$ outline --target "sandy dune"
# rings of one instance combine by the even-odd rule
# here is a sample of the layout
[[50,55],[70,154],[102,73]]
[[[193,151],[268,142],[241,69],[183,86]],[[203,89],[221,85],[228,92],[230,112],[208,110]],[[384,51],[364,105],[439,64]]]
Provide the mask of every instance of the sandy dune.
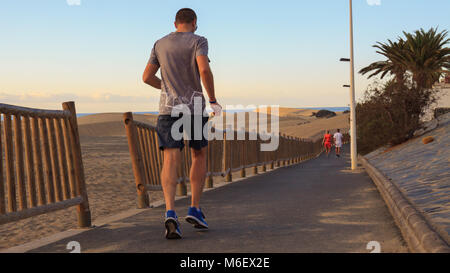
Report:
[[[304,109],[294,108],[290,108],[280,107],[278,113],[279,117],[311,117],[313,113],[318,111],[319,110]],[[265,109],[257,109],[256,112],[268,113],[269,115],[271,112],[271,108],[269,107]]]
[[[302,138],[315,138],[321,135],[323,130],[329,129],[333,131],[339,128],[344,131],[348,131],[349,125],[349,114],[337,113],[337,116],[329,119],[320,119],[311,116],[313,112],[318,112],[316,110],[289,108],[279,108],[280,132],[289,135]],[[125,132],[122,117],[122,113],[103,113],[101,114],[96,114],[79,118],[79,131],[81,136],[125,136]],[[133,114],[135,120],[156,125],[157,116],[152,114]]]
[[[316,139],[322,137],[324,130],[336,131],[335,130],[340,128],[342,132],[347,132],[349,128],[349,114],[345,114],[341,112],[337,112],[337,116],[332,118],[324,118],[320,119],[312,116],[313,113],[318,112],[318,110],[291,108],[279,108],[280,132],[288,135],[303,138]],[[267,113],[271,114],[270,108],[267,108]]]
[[[81,117],[78,120],[79,130],[80,136],[125,136],[125,133],[123,119],[123,113],[103,113],[101,114],[95,114],[87,116]],[[134,114],[133,117],[135,120],[152,124],[156,124],[157,115],[147,114]]]
[[305,117],[300,117],[280,118],[280,131],[285,134],[297,137],[304,138],[308,138],[315,139],[322,136],[324,130],[334,131],[337,129],[341,129],[341,132],[348,132],[349,126],[349,114],[338,113],[337,117],[320,119],[313,117],[303,118]]

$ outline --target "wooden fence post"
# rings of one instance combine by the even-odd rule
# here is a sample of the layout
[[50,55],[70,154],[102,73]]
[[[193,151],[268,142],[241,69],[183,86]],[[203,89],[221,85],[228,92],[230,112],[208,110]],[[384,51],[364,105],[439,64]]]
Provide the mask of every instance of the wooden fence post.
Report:
[[[261,146],[262,142],[262,138],[259,142],[259,152],[261,155],[263,165],[262,166],[262,172],[266,172],[267,170],[266,164],[267,162],[267,152],[262,151]],[[264,137],[265,138],[267,136],[265,131],[264,133],[263,131]]]
[[213,184],[212,166],[213,162],[212,151],[211,144],[212,146],[212,141],[209,141],[207,148],[207,171],[209,174],[206,178],[205,184],[205,188],[213,188]]
[[259,162],[258,149],[258,142],[259,136],[256,130],[252,130],[252,134],[255,135],[256,135],[256,140],[253,141],[253,145],[252,146],[254,149],[253,154],[254,154],[256,159],[254,163],[255,164],[253,168],[253,173],[254,175],[258,174],[258,166]]
[[148,195],[145,188],[145,179],[143,167],[143,160],[141,154],[139,150],[139,146],[135,124],[133,122],[133,116],[131,112],[126,112],[123,116],[125,126],[127,135],[133,171],[134,172],[137,194],[137,207],[141,209],[149,207],[149,200]]
[[[34,147],[33,151],[34,167],[34,171],[36,175],[37,192],[38,200],[38,205],[41,206],[46,204],[47,202],[45,190],[44,177],[42,166],[41,147],[40,149],[39,133],[38,118],[34,117],[31,120],[31,124],[32,146]],[[71,197],[75,197],[76,193],[75,194]],[[69,143],[68,146],[69,148]]]
[[67,164],[67,156],[65,152],[63,132],[62,126],[61,124],[62,120],[58,118],[54,118],[54,125],[56,132],[55,132],[57,148],[58,160],[58,167],[60,170],[60,179],[62,194],[62,198],[65,200],[70,199],[70,193],[69,176],[67,167],[66,162]]
[[244,133],[244,140],[239,141],[241,142],[241,168],[242,166],[241,173],[241,177],[246,177],[246,156],[247,142],[247,133],[245,132],[245,128],[242,127],[241,129]]
[[293,164],[296,164],[297,162],[297,146],[298,142],[297,141],[297,137],[293,137]]
[[[51,166],[50,157],[50,151],[48,139],[48,127],[47,129],[45,118],[39,118],[39,122],[40,140],[42,148],[43,167],[45,175],[45,186],[47,194],[47,203],[55,203],[55,196],[53,182],[53,174]],[[72,131],[69,127],[71,137],[72,139]],[[77,194],[80,194],[78,188],[77,189]],[[73,147],[73,141],[71,145]]]
[[[2,144],[1,121],[0,123],[0,156],[1,154],[0,158],[0,202],[0,215],[6,213],[5,199],[5,186],[3,178],[3,157]],[[0,113],[0,117],[1,119],[1,115]]]
[[9,212],[13,212],[17,210],[16,197],[16,191],[14,171],[13,147],[12,134],[11,115],[7,114],[3,114],[3,119],[5,142],[5,159],[6,181],[7,186],[8,208]]
[[281,167],[280,155],[282,154],[282,142],[281,135],[282,134],[278,133],[278,141],[279,145],[277,151],[276,155],[275,153],[276,167]]
[[18,193],[19,205],[19,210],[23,210],[27,209],[27,203],[25,183],[24,163],[24,159],[23,152],[24,151],[22,139],[22,135],[21,116],[18,114],[13,116],[14,124],[14,147],[15,157],[16,177]]
[[[273,170],[275,167],[275,160],[274,162],[275,158],[274,159],[275,155],[275,151],[270,151],[269,154],[270,166],[270,170]],[[272,137],[274,137],[276,136],[272,134]]]
[[290,164],[290,157],[291,153],[290,148],[290,138],[287,134],[285,135],[286,139],[286,164],[284,165],[289,166]]
[[82,160],[80,141],[79,137],[75,104],[74,102],[66,102],[62,105],[64,110],[69,111],[71,115],[68,120],[69,120],[69,124],[71,135],[72,151],[74,162],[75,175],[79,192],[79,193],[83,199],[82,203],[77,206],[78,216],[78,223],[80,228],[85,228],[91,226],[91,215],[88,198],[87,194],[85,181],[84,170]]
[[283,167],[287,165],[287,159],[288,155],[287,151],[289,150],[286,149],[287,143],[286,134],[283,134],[283,139],[282,137],[283,141]]
[[22,129],[24,136],[24,142],[25,142],[24,146],[25,150],[24,155],[25,155],[27,183],[27,188],[29,195],[28,195],[30,207],[35,207],[37,203],[36,194],[35,180],[34,167],[34,163],[32,153],[31,133],[30,120],[28,116],[24,116],[22,119]]
[[232,155],[232,151],[230,148],[230,144],[228,143],[227,142],[228,126],[227,125],[227,129],[223,132],[224,137],[223,142],[224,140],[223,144],[224,154],[223,152],[224,159],[223,157],[224,162],[224,166],[226,174],[225,182],[232,182],[232,175],[231,171],[232,167],[231,157]]
[[287,134],[286,137],[286,156],[287,154],[286,158],[287,158],[286,162],[286,166],[289,166],[291,161],[291,157],[290,142],[290,138]]
[[58,202],[62,201],[62,193],[61,188],[59,183],[60,177],[60,169],[59,171],[58,166],[57,159],[58,157],[56,145],[55,130],[54,125],[53,118],[47,118],[46,121],[47,130],[48,136],[48,140],[50,151],[50,165],[53,175],[53,185],[55,198],[56,202]]

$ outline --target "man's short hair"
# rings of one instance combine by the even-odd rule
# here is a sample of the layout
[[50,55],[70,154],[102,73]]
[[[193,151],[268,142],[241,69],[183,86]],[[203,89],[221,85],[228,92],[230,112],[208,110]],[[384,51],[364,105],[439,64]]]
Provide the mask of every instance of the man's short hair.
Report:
[[337,132],[340,132],[340,129],[337,129]]
[[188,8],[185,8],[181,9],[177,12],[176,17],[175,19],[176,23],[191,23],[195,20],[197,19],[196,13],[192,9]]

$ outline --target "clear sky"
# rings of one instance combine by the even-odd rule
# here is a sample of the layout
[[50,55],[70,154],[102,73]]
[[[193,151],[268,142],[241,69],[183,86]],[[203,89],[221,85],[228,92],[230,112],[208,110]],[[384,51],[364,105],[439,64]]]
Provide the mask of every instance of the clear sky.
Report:
[[[209,41],[211,65],[215,75],[217,96],[222,105],[275,104],[288,107],[329,106],[348,106],[349,92],[341,86],[349,82],[349,63],[339,63],[339,57],[349,57],[349,21],[347,0],[282,0],[278,1],[260,0],[229,0],[225,1],[191,0],[0,0],[0,102],[35,107],[59,109],[62,101],[76,100],[78,112],[100,112],[147,111],[157,110],[159,91],[141,83],[141,76],[153,45],[156,40],[174,30],[173,22],[176,11],[184,7],[194,8],[199,18],[197,34],[207,37]],[[376,42],[395,38],[405,31],[434,27],[450,30],[450,0],[354,0],[355,58],[357,71],[371,62],[382,59],[371,46]],[[356,83],[357,97],[361,97],[369,82],[362,76],[358,75]]]

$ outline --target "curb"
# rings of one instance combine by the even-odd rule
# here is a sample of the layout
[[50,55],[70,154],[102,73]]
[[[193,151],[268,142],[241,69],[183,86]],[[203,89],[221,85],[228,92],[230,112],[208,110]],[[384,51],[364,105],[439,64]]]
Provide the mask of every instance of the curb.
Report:
[[421,212],[416,209],[401,192],[394,183],[393,183],[369,162],[365,157],[359,156],[359,159],[366,171],[373,181],[386,203],[388,208],[401,232],[411,252],[418,253],[450,253],[450,249],[449,245],[430,224]]

